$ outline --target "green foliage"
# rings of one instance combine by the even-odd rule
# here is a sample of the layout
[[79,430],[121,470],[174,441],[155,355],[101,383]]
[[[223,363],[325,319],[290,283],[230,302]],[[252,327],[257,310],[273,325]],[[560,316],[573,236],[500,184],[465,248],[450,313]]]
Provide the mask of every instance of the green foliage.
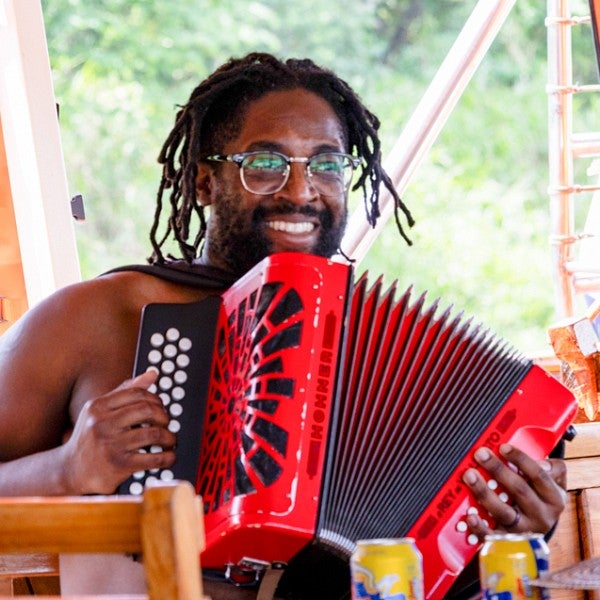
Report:
[[[76,226],[83,276],[90,277],[117,264],[143,262],[151,250],[147,239],[160,172],[155,158],[169,130],[178,104],[184,103],[198,81],[229,57],[260,49],[282,56],[308,56],[336,71],[354,87],[382,121],[382,139],[388,152],[421,98],[476,2],[460,0],[348,0],[344,2],[269,0],[178,0],[174,2],[147,0],[42,0],[57,99],[60,104],[64,152],[71,191],[84,195],[88,220]],[[415,246],[406,247],[392,222],[388,223],[357,270],[384,274],[387,281],[397,280],[470,314],[525,350],[538,350],[546,345],[545,330],[554,316],[548,239],[546,50],[545,5],[537,0],[519,0],[424,163],[420,167],[404,195],[418,222],[411,234]],[[588,58],[581,68],[582,78],[597,77],[595,61],[589,60],[591,39],[587,30],[573,42]],[[579,117],[590,126],[599,107],[590,99]]]

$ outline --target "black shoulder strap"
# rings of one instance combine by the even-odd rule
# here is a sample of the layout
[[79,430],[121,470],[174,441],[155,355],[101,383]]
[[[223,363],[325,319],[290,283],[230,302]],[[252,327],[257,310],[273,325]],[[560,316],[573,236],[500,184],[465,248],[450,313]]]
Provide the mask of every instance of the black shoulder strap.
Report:
[[103,275],[117,272],[132,271],[141,272],[173,282],[200,288],[219,289],[225,289],[229,287],[236,281],[236,277],[232,274],[217,268],[203,265],[186,263],[186,261],[175,261],[170,263],[146,265],[142,264],[128,265],[115,268],[108,271]]

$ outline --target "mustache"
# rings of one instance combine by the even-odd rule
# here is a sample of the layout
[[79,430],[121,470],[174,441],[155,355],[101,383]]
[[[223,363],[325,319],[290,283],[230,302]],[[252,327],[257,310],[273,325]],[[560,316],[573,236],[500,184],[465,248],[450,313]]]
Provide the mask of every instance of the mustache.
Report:
[[319,220],[322,225],[327,226],[333,224],[333,216],[330,210],[326,208],[323,210],[318,210],[309,205],[297,206],[292,204],[278,203],[277,205],[269,207],[262,205],[256,207],[254,211],[252,220],[256,224],[268,217],[296,214],[308,217],[313,217]]

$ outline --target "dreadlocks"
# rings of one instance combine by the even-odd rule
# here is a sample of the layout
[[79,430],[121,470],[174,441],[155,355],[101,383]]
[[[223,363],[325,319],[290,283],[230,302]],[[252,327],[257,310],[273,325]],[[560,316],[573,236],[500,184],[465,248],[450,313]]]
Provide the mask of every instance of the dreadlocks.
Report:
[[[396,222],[400,233],[407,243],[411,244],[402,227],[399,211],[403,212],[410,227],[414,222],[412,216],[396,192],[390,179],[381,166],[380,140],[377,133],[380,125],[378,118],[367,109],[347,83],[328,70],[315,65],[311,60],[290,59],[284,62],[266,53],[252,53],[241,59],[231,59],[195,88],[188,101],[177,113],[174,127],[163,145],[158,160],[164,167],[157,197],[157,203],[150,238],[154,251],[149,260],[154,263],[166,262],[161,247],[172,233],[185,260],[191,261],[198,256],[198,250],[206,232],[206,222],[203,210],[196,197],[197,164],[201,157],[221,151],[221,146],[235,137],[240,131],[247,106],[268,92],[302,88],[317,94],[329,103],[339,119],[346,136],[347,151],[362,157],[361,172],[352,190],[361,189],[368,222],[374,226],[379,216],[379,188],[382,183],[394,197]],[[170,209],[165,231],[161,237],[157,237],[163,210],[163,197],[168,188]],[[193,243],[189,243],[190,223],[194,214],[201,222]]]

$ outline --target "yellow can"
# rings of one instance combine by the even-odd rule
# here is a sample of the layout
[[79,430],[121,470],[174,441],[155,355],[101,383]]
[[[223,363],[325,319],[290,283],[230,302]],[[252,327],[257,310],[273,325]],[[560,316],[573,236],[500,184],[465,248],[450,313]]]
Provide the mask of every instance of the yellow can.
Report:
[[362,540],[358,541],[350,562],[352,585],[352,600],[424,600],[422,556],[413,538],[396,538],[394,539],[382,539]]
[[485,542],[479,553],[479,572],[482,590],[482,599],[487,600],[522,600],[529,599],[544,600],[549,598],[549,593],[546,589],[530,585],[530,581],[537,578],[549,570],[549,550],[542,534],[494,534],[486,536]]

